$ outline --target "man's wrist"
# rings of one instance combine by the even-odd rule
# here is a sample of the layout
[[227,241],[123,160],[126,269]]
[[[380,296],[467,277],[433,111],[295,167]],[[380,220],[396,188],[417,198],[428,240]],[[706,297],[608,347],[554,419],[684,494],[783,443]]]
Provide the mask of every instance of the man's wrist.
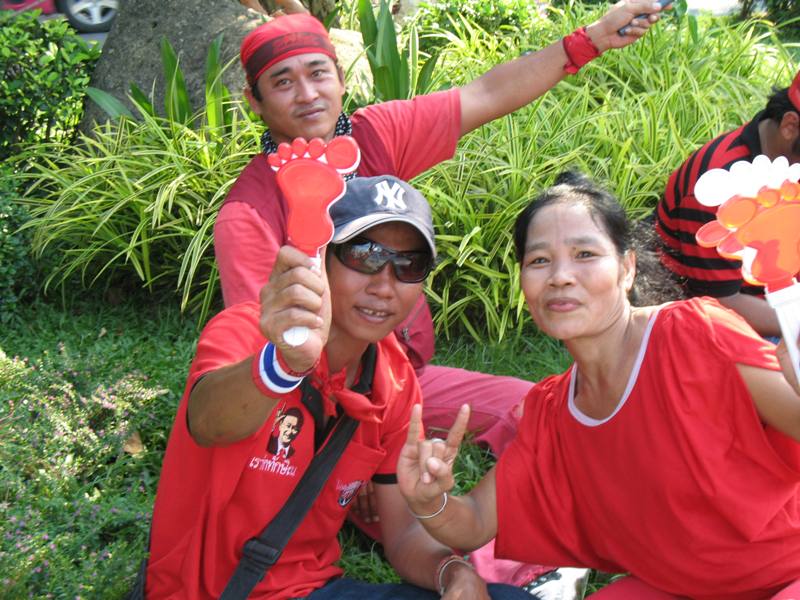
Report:
[[287,362],[281,351],[276,346],[275,351],[275,357],[279,366],[285,374],[295,377],[305,377],[313,372],[319,363],[319,358],[317,358],[316,362],[306,369],[301,371],[293,369]]
[[267,342],[262,350],[254,356],[251,370],[253,383],[261,393],[269,397],[277,397],[290,392],[300,385],[304,377],[301,373],[294,375],[288,372],[281,366],[276,347],[271,342]]
[[596,22],[589,25],[584,28],[586,34],[599,53],[600,55],[611,47],[604,43],[605,39],[601,32],[599,23]]

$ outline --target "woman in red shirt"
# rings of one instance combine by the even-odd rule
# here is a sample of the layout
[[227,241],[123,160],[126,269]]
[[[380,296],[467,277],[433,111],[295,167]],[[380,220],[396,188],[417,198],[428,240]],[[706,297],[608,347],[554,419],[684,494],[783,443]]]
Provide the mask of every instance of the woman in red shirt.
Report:
[[399,485],[413,512],[436,538],[453,548],[475,548],[496,535],[496,556],[541,563],[586,566],[609,572],[627,572],[631,575],[597,593],[598,598],[788,599],[800,597],[800,390],[786,357],[782,374],[775,346],[759,337],[743,319],[708,297],[651,306],[632,305],[637,264],[624,211],[613,196],[584,177],[568,172],[525,209],[516,222],[515,239],[523,289],[533,320],[542,331],[563,342],[575,362],[566,372],[543,380],[528,393],[518,434],[498,463],[467,497],[446,497],[453,484],[451,468],[469,411],[464,406],[446,443],[418,442],[419,410],[414,412],[409,437],[398,464]]

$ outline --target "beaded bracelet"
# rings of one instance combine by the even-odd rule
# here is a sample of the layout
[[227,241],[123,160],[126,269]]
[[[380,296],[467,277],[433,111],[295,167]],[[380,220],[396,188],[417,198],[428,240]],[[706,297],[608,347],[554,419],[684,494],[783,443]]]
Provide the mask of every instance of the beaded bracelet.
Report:
[[600,52],[586,32],[585,28],[581,27],[562,39],[562,45],[569,61],[564,65],[564,69],[567,73],[574,74],[583,66],[600,55]]
[[461,563],[474,570],[473,566],[465,557],[454,554],[444,557],[438,564],[436,572],[436,581],[438,593],[442,596],[445,594],[446,588],[444,581],[444,573],[447,567],[457,562]]
[[443,494],[444,497],[442,506],[438,510],[432,514],[428,515],[420,515],[415,513],[411,511],[412,516],[418,519],[423,520],[434,518],[440,514],[444,511],[448,501],[448,495],[445,491]]
[[295,372],[288,368],[279,356],[276,348],[271,342],[267,342],[261,352],[255,355],[252,365],[252,379],[256,386],[262,394],[269,396],[286,394],[298,387],[304,378],[312,369],[304,373]]

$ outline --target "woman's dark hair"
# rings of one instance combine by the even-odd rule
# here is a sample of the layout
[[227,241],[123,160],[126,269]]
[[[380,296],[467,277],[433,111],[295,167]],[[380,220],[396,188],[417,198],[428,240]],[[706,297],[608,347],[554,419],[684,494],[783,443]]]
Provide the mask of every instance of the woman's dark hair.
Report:
[[539,211],[548,206],[560,204],[579,204],[585,206],[595,223],[609,236],[620,258],[631,249],[636,253],[637,273],[635,283],[630,293],[630,300],[635,305],[659,304],[668,301],[683,298],[684,293],[672,274],[660,264],[653,225],[646,220],[631,224],[624,209],[614,195],[580,172],[569,169],[558,175],[553,186],[545,190],[530,202],[516,220],[514,228],[514,241],[517,260],[521,263],[524,256],[529,226]]
[[580,204],[585,206],[593,219],[610,237],[620,257],[630,248],[631,239],[630,226],[625,211],[613,195],[580,172],[569,170],[558,175],[553,185],[542,192],[526,207],[516,220],[514,232],[514,238],[517,261],[521,262],[524,256],[528,227],[538,212],[548,206],[559,204]]

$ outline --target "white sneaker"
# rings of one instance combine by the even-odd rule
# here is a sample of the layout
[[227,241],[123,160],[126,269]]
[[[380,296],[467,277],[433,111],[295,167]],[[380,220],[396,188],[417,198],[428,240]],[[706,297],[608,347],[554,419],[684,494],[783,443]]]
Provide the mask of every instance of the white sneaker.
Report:
[[523,587],[534,598],[541,600],[583,600],[588,582],[590,569],[564,567],[547,572]]

